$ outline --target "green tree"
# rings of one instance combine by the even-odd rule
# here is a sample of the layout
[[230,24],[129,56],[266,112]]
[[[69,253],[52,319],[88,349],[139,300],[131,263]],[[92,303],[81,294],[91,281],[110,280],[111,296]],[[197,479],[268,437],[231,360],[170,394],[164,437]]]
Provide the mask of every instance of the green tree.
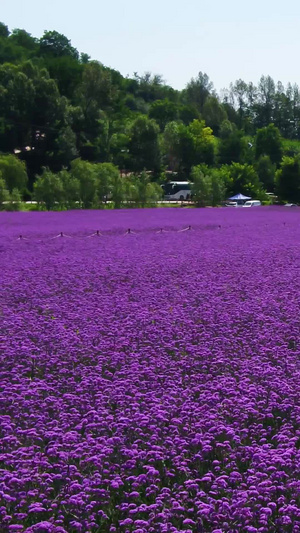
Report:
[[119,209],[122,205],[124,201],[124,193],[125,195],[123,179],[121,177],[119,173],[114,173],[112,177],[111,188],[111,194],[112,200],[114,204],[115,209]]
[[192,187],[193,197],[197,205],[203,207],[209,205],[214,207],[221,204],[225,198],[225,194],[226,190],[224,177],[222,172],[218,169],[209,168],[207,165],[199,165],[192,168],[191,177],[193,183]]
[[204,121],[194,120],[188,127],[188,131],[191,135],[193,139],[193,145],[194,151],[193,160],[193,164],[196,165],[203,163],[208,165],[212,165],[215,163],[216,153],[216,144],[215,139],[213,135],[212,129],[206,126]]
[[214,207],[220,205],[221,205],[225,198],[226,190],[226,188],[224,180],[222,175],[218,169],[213,169],[211,172],[211,205]]
[[80,56],[80,62],[83,64],[87,64],[90,60],[91,59],[89,55],[85,53],[81,53]]
[[65,35],[61,34],[56,31],[45,31],[43,36],[40,40],[40,48],[41,54],[49,54],[56,57],[70,56],[78,60],[79,55],[77,50],[71,46],[71,42]]
[[239,79],[232,85],[231,83],[231,90],[236,103],[236,106],[238,110],[238,125],[240,129],[244,127],[245,122],[245,118],[247,111],[247,89],[248,89],[247,85],[243,80]]
[[247,142],[241,131],[238,131],[236,126],[227,120],[222,122],[220,129],[220,138],[218,144],[218,160],[220,164],[229,164],[233,162],[238,162],[243,163],[246,161],[247,151]]
[[132,124],[129,131],[130,140],[129,145],[130,164],[132,171],[139,172],[144,169],[151,170],[157,173],[161,167],[161,155],[159,139],[159,128],[155,121],[143,116],[139,116]]
[[180,146],[181,138],[181,133],[182,127],[180,123],[173,121],[167,124],[164,131],[163,136],[163,148],[168,168],[173,171],[177,171],[181,162]]
[[9,201],[9,199],[10,195],[5,182],[1,177],[1,172],[0,175],[0,210],[1,210],[5,209],[7,204]]
[[21,203],[22,201],[20,191],[16,188],[14,188],[9,196],[9,210],[12,211],[20,211],[21,207]]
[[224,108],[220,103],[217,97],[213,96],[208,96],[204,104],[202,114],[203,118],[205,121],[206,125],[212,129],[213,133],[217,136],[219,135],[220,127],[223,121],[227,119],[227,114]]
[[275,179],[276,165],[272,163],[271,158],[267,155],[261,155],[256,165],[259,180],[262,184],[265,189],[269,192],[273,192],[274,190]]
[[57,206],[63,204],[63,186],[59,176],[48,169],[44,168],[41,176],[37,176],[37,178],[34,184],[34,194],[36,201],[40,204],[44,204],[47,210],[51,210]]
[[136,205],[138,195],[137,192],[137,186],[136,181],[138,180],[133,180],[132,177],[126,176],[123,178],[123,198],[126,205],[126,207],[135,207]]
[[113,187],[120,177],[118,168],[113,165],[114,164],[108,163],[95,164],[95,173],[97,185],[97,194],[98,198],[101,203],[105,203],[110,195]]
[[25,163],[21,161],[16,157],[12,155],[0,155],[0,171],[5,182],[6,186],[10,193],[16,188],[22,193],[24,192],[27,186],[28,180],[27,172]]
[[0,22],[0,38],[6,38],[9,36],[9,32],[10,33],[8,28],[4,23]]
[[216,142],[211,129],[205,126],[205,121],[193,120],[187,127],[183,124],[174,122],[170,123],[166,126],[163,138],[164,148],[166,153],[169,168],[174,171],[178,171],[180,175],[189,176],[192,166],[202,164],[213,165],[216,158]]
[[85,63],[82,77],[82,81],[78,87],[77,92],[77,99],[83,110],[85,117],[88,117],[96,109],[100,109],[104,110],[111,105],[114,96],[114,88],[112,82],[110,71],[104,68],[101,64],[96,61],[92,61],[86,64]]
[[300,203],[300,157],[283,157],[283,159],[279,169],[276,171],[275,180],[276,185],[275,190],[279,198],[284,201],[292,202],[296,203]]
[[205,173],[202,165],[193,167],[191,174],[192,183],[192,192],[194,201],[197,207],[204,207],[210,204],[212,191],[211,190],[211,177]]
[[228,167],[228,169],[230,176],[230,180],[228,181],[229,193],[232,194],[236,194],[241,193],[253,197],[257,197],[259,200],[263,195],[263,189],[259,181],[258,175],[255,169],[252,165],[236,163],[234,163]]
[[77,179],[80,185],[80,197],[82,204],[84,208],[89,208],[93,205],[95,198],[97,195],[97,181],[95,165],[86,161],[79,159],[77,159],[71,162],[71,169],[70,171],[73,178]]
[[76,135],[70,126],[66,126],[60,130],[59,134],[56,141],[57,150],[55,152],[55,156],[56,160],[60,165],[64,166],[68,166],[72,160],[78,157],[78,153],[76,145]]
[[155,206],[156,205],[158,201],[162,199],[163,192],[161,186],[157,183],[153,182],[149,182],[147,185],[146,192],[147,201],[147,205],[151,206]]
[[128,169],[129,165],[129,148],[128,148],[130,140],[129,135],[123,132],[116,132],[111,135],[110,140],[110,154],[113,162],[121,171]]
[[3,118],[3,130],[0,135],[2,151],[13,152],[14,149],[24,150],[26,146],[31,145],[31,128],[32,110],[35,93],[33,83],[26,74],[14,65],[6,64],[0,66],[0,72],[1,114]]
[[145,171],[143,171],[139,177],[138,177],[136,182],[137,196],[137,204],[141,207],[145,207],[147,203],[148,195],[148,190],[147,188],[149,184],[149,177]]
[[258,127],[266,127],[273,122],[274,111],[275,105],[275,84],[273,79],[269,76],[262,76],[259,82],[257,90],[257,98],[254,103],[254,107],[256,116],[255,121]]
[[262,155],[267,155],[271,158],[272,163],[279,164],[282,158],[283,154],[283,145],[282,140],[279,129],[273,124],[269,124],[269,125],[258,130],[257,131],[255,142],[255,155],[257,160]]
[[149,110],[149,117],[155,120],[159,125],[161,130],[163,131],[168,122],[175,121],[178,117],[178,106],[173,102],[166,99],[164,100],[158,100],[153,102]]
[[181,104],[178,109],[179,116],[177,117],[186,125],[187,125],[195,119],[200,120],[200,114],[196,106],[192,104],[190,105]]
[[74,95],[81,82],[84,68],[83,64],[79,63],[78,60],[71,56],[67,55],[60,57],[50,56],[44,57],[45,64],[51,78],[56,81],[60,94],[74,101]]
[[73,209],[77,207],[80,203],[80,184],[79,180],[72,175],[68,170],[64,169],[57,174],[61,182],[63,191],[62,196],[62,202],[65,207]]
[[195,105],[199,112],[202,113],[203,108],[207,98],[214,93],[213,85],[206,73],[199,72],[197,78],[192,78],[190,82],[187,84],[186,88],[183,92],[183,98],[186,103],[193,105]]
[[37,53],[38,49],[38,41],[29,33],[23,29],[14,29],[10,35],[8,40],[16,45],[26,49],[29,51]]

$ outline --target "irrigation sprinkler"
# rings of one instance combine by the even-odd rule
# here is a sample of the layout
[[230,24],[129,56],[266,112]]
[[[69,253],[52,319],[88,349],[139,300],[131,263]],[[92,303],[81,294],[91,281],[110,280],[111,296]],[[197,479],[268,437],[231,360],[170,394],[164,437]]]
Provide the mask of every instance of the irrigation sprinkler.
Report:
[[178,230],[178,232],[189,231],[193,228],[192,227],[190,224],[188,227],[180,230]]
[[99,230],[95,230],[97,231],[91,235],[86,236],[89,238],[92,237],[98,237],[102,236],[101,232]]
[[65,234],[61,231],[60,233],[52,238],[53,239],[65,237],[67,238],[71,238],[71,236]]

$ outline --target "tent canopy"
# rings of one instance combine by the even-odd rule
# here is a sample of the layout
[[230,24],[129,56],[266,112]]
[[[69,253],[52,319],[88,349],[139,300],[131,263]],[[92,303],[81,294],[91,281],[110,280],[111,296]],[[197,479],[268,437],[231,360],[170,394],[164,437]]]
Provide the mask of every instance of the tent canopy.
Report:
[[252,198],[250,197],[242,195],[244,194],[239,193],[234,196],[230,197],[229,200],[249,200]]

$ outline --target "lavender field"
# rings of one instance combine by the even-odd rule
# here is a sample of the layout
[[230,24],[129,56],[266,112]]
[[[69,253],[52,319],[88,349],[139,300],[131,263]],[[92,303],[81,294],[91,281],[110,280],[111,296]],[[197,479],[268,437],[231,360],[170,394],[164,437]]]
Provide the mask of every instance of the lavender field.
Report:
[[[300,212],[283,208],[248,209],[168,209],[50,213],[0,213],[1,354],[0,359],[0,532],[32,533],[237,533],[300,532]],[[99,229],[102,235],[90,237]]]

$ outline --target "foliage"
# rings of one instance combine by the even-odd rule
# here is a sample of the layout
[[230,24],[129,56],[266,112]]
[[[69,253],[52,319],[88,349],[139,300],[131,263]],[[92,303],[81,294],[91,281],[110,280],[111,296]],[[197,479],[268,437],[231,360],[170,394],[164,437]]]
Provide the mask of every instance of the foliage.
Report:
[[120,175],[117,172],[113,174],[111,184],[111,196],[115,209],[119,209],[121,207],[124,200],[124,184],[122,179]]
[[196,206],[200,207],[204,207],[210,204],[211,194],[211,180],[209,174],[204,173],[203,169],[200,165],[199,167],[193,167],[191,175],[192,181],[193,182],[192,189],[192,193]]
[[187,132],[191,135],[193,146],[192,164],[196,164],[203,163],[209,165],[214,165],[216,158],[216,145],[212,130],[212,129],[206,126],[204,121],[193,120],[189,126]]
[[258,175],[255,169],[252,165],[236,163],[233,163],[231,166],[227,167],[229,178],[227,185],[229,193],[233,195],[236,194],[241,193],[247,196],[250,196],[257,199],[264,197],[264,192],[262,186],[259,181]]
[[269,125],[263,128],[258,130],[256,135],[255,144],[256,159],[263,155],[268,155],[273,163],[279,164],[282,158],[283,152],[283,148],[282,141],[279,129],[273,124],[269,124]]
[[247,154],[247,141],[244,136],[242,132],[238,130],[236,126],[229,121],[227,119],[221,123],[220,128],[220,138],[218,144],[218,160],[220,164],[230,164],[233,162],[237,162],[242,163],[246,162]]
[[97,194],[97,178],[95,170],[95,165],[86,161],[79,159],[75,159],[71,164],[71,168],[70,172],[72,177],[78,181],[79,185],[81,203],[83,208],[88,208],[92,207],[94,201]]
[[213,92],[213,85],[206,73],[199,72],[197,78],[193,79],[188,83],[183,95],[185,101],[189,104],[195,105],[199,112],[202,113],[205,103],[207,99]]
[[205,101],[203,107],[202,116],[205,121],[206,125],[212,129],[214,135],[219,135],[220,127],[223,121],[227,119],[227,115],[226,111],[216,96],[208,96]]
[[11,192],[15,189],[17,189],[22,192],[26,189],[28,180],[25,163],[21,161],[13,155],[0,155],[0,170],[2,177],[6,184],[7,189]]
[[173,102],[166,99],[167,100],[158,100],[153,102],[149,110],[149,117],[155,120],[163,131],[167,124],[168,123],[177,119],[179,114],[179,110],[177,105]]
[[299,156],[293,157],[284,157],[279,169],[277,170],[275,179],[276,185],[276,192],[279,198],[284,201],[300,203],[300,160]]
[[68,208],[73,209],[79,205],[81,200],[80,193],[80,181],[69,172],[65,168],[58,173],[58,177],[61,183],[61,193],[60,204]]
[[5,207],[10,197],[9,190],[8,190],[5,182],[2,178],[0,172],[0,209],[5,209]]
[[259,180],[262,184],[266,191],[270,192],[274,192],[274,184],[276,168],[276,165],[272,163],[271,158],[267,155],[263,155],[258,159],[256,167]]
[[40,204],[44,204],[47,210],[52,209],[61,204],[63,194],[63,190],[62,183],[60,177],[56,174],[45,168],[41,176],[39,176],[35,182],[34,187],[34,194],[36,201]]
[[14,188],[9,196],[8,209],[8,210],[13,211],[20,211],[22,201],[21,194],[18,188]]
[[76,49],[72,47],[69,39],[56,31],[45,31],[44,34],[40,40],[40,50],[41,54],[49,54],[55,57],[69,56],[75,58],[73,59],[78,59],[78,53]]
[[220,205],[225,198],[225,185],[224,178],[221,172],[215,169],[211,169],[204,165],[200,165],[192,168],[191,177],[193,183],[192,188],[193,199],[198,207],[213,206]]
[[137,172],[141,171],[144,169],[152,170],[155,172],[159,172],[161,165],[161,157],[159,139],[159,128],[155,121],[143,116],[139,116],[132,124],[129,131],[130,140],[128,145],[130,161],[129,164],[131,169]]

